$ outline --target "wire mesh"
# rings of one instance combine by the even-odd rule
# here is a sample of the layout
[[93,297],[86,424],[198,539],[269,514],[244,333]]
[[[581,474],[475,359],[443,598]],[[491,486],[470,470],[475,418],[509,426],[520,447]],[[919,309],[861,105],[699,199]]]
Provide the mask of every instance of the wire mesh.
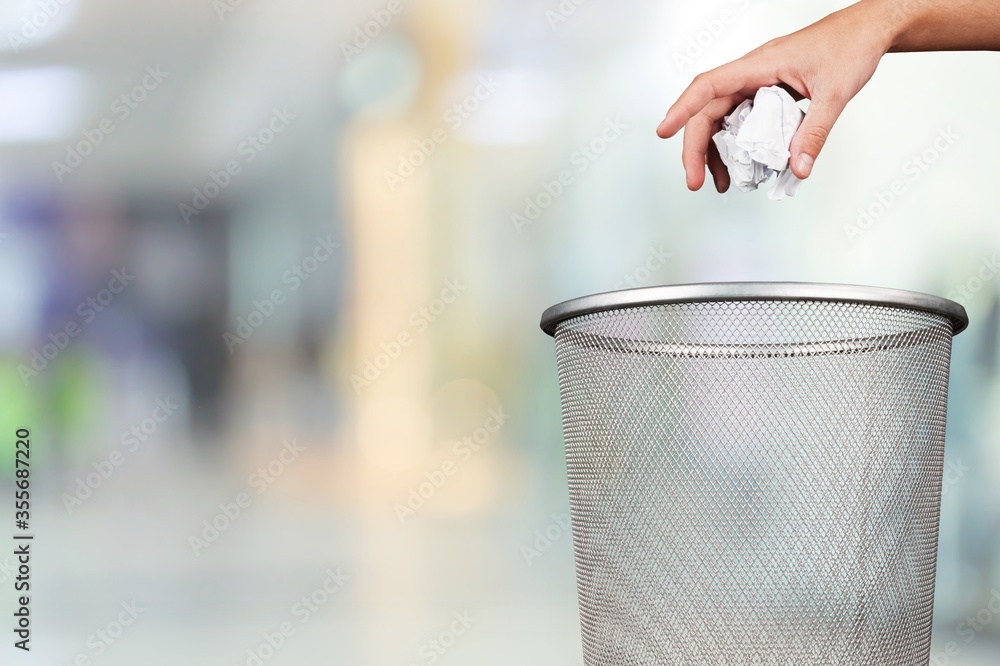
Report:
[[558,325],[556,339],[585,661],[587,666],[716,665],[861,665],[926,666],[929,657],[952,327],[944,316],[901,308],[823,301],[736,301],[633,307],[572,318]]

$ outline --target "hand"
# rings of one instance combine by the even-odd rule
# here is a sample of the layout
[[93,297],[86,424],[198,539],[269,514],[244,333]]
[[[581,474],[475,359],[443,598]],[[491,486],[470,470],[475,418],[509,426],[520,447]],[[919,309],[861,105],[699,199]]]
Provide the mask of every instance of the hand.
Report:
[[753,98],[759,87],[781,85],[811,100],[810,108],[790,146],[792,171],[801,179],[807,178],[835,123],[848,103],[872,77],[882,57],[892,46],[892,30],[879,4],[862,2],[835,13],[804,29],[769,42],[737,60],[697,76],[672,106],[656,132],[662,138],[670,138],[684,127],[682,158],[690,190],[699,190],[704,183],[706,163],[714,178],[716,189],[721,193],[728,190],[731,178],[710,137],[721,128],[722,119],[744,100]]

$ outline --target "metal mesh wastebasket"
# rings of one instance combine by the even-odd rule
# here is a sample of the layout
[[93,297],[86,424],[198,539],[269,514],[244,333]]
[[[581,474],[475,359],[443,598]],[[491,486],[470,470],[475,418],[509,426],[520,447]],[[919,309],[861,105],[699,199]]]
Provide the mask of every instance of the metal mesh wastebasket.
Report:
[[817,665],[926,666],[929,658],[951,341],[969,323],[963,307],[951,301],[916,293],[864,287],[786,283],[735,283],[656,287],[585,297],[548,309],[541,325],[556,341],[577,578],[586,666]]

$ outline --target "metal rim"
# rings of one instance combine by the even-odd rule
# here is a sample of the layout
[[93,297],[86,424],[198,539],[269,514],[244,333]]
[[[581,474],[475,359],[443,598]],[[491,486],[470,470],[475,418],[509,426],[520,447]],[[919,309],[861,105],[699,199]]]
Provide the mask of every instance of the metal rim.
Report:
[[[665,343],[646,340],[627,340],[581,331],[576,334],[576,343],[602,351],[612,350],[618,354],[636,354],[646,356],[660,356],[677,358],[732,359],[750,359],[799,358],[835,356],[900,349],[927,343],[926,334],[938,331],[940,325],[936,324],[930,327],[903,332],[883,335],[815,342],[799,342],[776,344],[727,344]],[[914,336],[915,332],[926,336]]]
[[733,282],[729,283],[701,283],[642,288],[603,293],[569,300],[549,308],[542,314],[541,329],[553,337],[559,324],[569,319],[588,314],[627,308],[656,305],[721,301],[827,301],[876,305],[923,311],[946,317],[952,323],[953,335],[957,335],[966,329],[970,321],[963,306],[952,300],[912,291],[864,286],[812,283],[780,282]]

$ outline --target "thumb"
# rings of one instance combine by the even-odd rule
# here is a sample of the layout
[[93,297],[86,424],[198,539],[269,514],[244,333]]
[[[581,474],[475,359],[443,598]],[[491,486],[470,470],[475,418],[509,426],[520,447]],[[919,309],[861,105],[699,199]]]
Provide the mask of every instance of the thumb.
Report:
[[814,98],[811,103],[808,111],[801,125],[794,136],[790,148],[791,157],[790,162],[793,173],[800,179],[808,178],[812,171],[814,163],[825,144],[834,125],[846,106],[846,101],[842,103],[828,98]]

